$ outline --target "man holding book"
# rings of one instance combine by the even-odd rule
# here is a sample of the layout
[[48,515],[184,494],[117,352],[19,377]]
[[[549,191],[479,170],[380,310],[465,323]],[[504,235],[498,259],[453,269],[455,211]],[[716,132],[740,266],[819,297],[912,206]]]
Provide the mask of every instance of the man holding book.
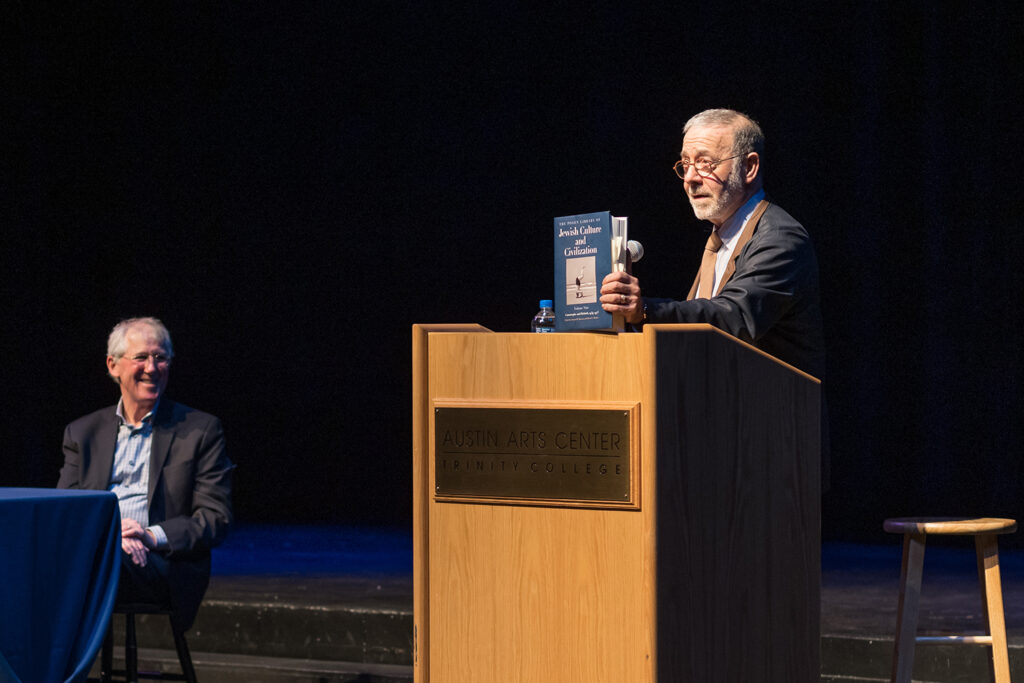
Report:
[[639,279],[623,272],[613,272],[603,279],[600,300],[605,311],[623,314],[627,322],[637,326],[647,323],[708,323],[820,379],[824,375],[824,350],[817,261],[812,244],[804,228],[786,212],[765,197],[760,163],[765,140],[758,123],[738,111],[712,108],[693,117],[686,123],[680,161],[674,166],[697,218],[714,224],[701,267],[685,301],[641,296]]

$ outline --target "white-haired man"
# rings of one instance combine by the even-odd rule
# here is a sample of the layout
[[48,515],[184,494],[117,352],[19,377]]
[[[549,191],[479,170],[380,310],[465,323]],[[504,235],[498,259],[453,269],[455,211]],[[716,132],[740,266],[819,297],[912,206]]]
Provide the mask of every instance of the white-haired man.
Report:
[[714,224],[702,265],[685,301],[643,297],[638,279],[626,273],[612,273],[604,279],[600,297],[605,311],[624,314],[626,321],[637,326],[644,323],[709,323],[822,380],[824,373],[824,345],[819,297],[818,267],[814,249],[804,228],[785,211],[765,197],[761,168],[764,138],[759,125],[743,113],[726,109],[710,109],[694,116],[685,124],[680,159],[674,166],[697,218]]
[[109,336],[106,363],[110,377],[119,385],[121,397],[118,404],[81,417],[67,426],[63,440],[64,462],[57,487],[110,490],[118,496],[122,520],[122,564],[118,602],[152,602],[170,605],[175,627],[183,632],[191,626],[208,583],[210,570],[210,549],[224,539],[232,522],[231,479],[233,465],[226,455],[220,419],[164,398],[173,351],[170,336],[163,324],[155,318],[132,318],[116,325]]

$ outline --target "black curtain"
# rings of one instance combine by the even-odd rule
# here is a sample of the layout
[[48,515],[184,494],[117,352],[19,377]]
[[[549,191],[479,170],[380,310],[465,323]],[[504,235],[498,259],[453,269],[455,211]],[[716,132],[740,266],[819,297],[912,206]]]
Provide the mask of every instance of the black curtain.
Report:
[[5,7],[4,121],[3,371],[5,394],[0,485],[52,486],[57,480],[62,425],[118,398],[103,366],[106,333],[122,316],[158,315],[173,332],[177,354],[168,395],[223,417],[238,475],[237,505],[241,521],[407,524],[411,515],[410,325],[415,322],[477,322],[497,331],[526,330],[538,299],[552,295],[551,217],[603,209],[631,217],[631,232],[648,250],[636,272],[651,295],[684,296],[706,239],[672,171],[686,118],[710,106],[737,107],[760,121],[768,138],[764,167],[768,193],[812,232],[822,265],[834,479],[823,509],[825,538],[877,540],[882,518],[904,514],[1022,515],[1021,416],[1021,195],[1015,161],[1020,147],[1022,9],[978,5],[970,10],[934,3],[847,3],[803,11],[766,4],[673,3],[670,9],[603,3],[537,10],[513,2],[431,7],[425,3],[260,3],[242,5],[92,6],[56,9],[21,2]]

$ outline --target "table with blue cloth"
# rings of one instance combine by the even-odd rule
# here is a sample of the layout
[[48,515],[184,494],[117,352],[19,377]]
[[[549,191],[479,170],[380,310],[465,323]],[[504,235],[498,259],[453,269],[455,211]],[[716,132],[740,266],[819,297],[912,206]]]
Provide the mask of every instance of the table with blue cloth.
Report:
[[0,665],[0,681],[51,682],[85,680],[103,640],[115,601],[120,567],[120,515],[116,496],[111,492],[17,488],[0,488]]

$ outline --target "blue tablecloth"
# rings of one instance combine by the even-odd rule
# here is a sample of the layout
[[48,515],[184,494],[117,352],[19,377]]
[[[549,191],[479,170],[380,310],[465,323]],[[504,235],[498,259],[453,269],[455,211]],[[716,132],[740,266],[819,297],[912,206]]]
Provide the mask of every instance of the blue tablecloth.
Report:
[[0,675],[0,682],[15,676],[24,683],[55,683],[61,681],[84,681],[102,643],[115,600],[120,567],[120,524],[117,497],[111,492],[15,488],[0,488]]

